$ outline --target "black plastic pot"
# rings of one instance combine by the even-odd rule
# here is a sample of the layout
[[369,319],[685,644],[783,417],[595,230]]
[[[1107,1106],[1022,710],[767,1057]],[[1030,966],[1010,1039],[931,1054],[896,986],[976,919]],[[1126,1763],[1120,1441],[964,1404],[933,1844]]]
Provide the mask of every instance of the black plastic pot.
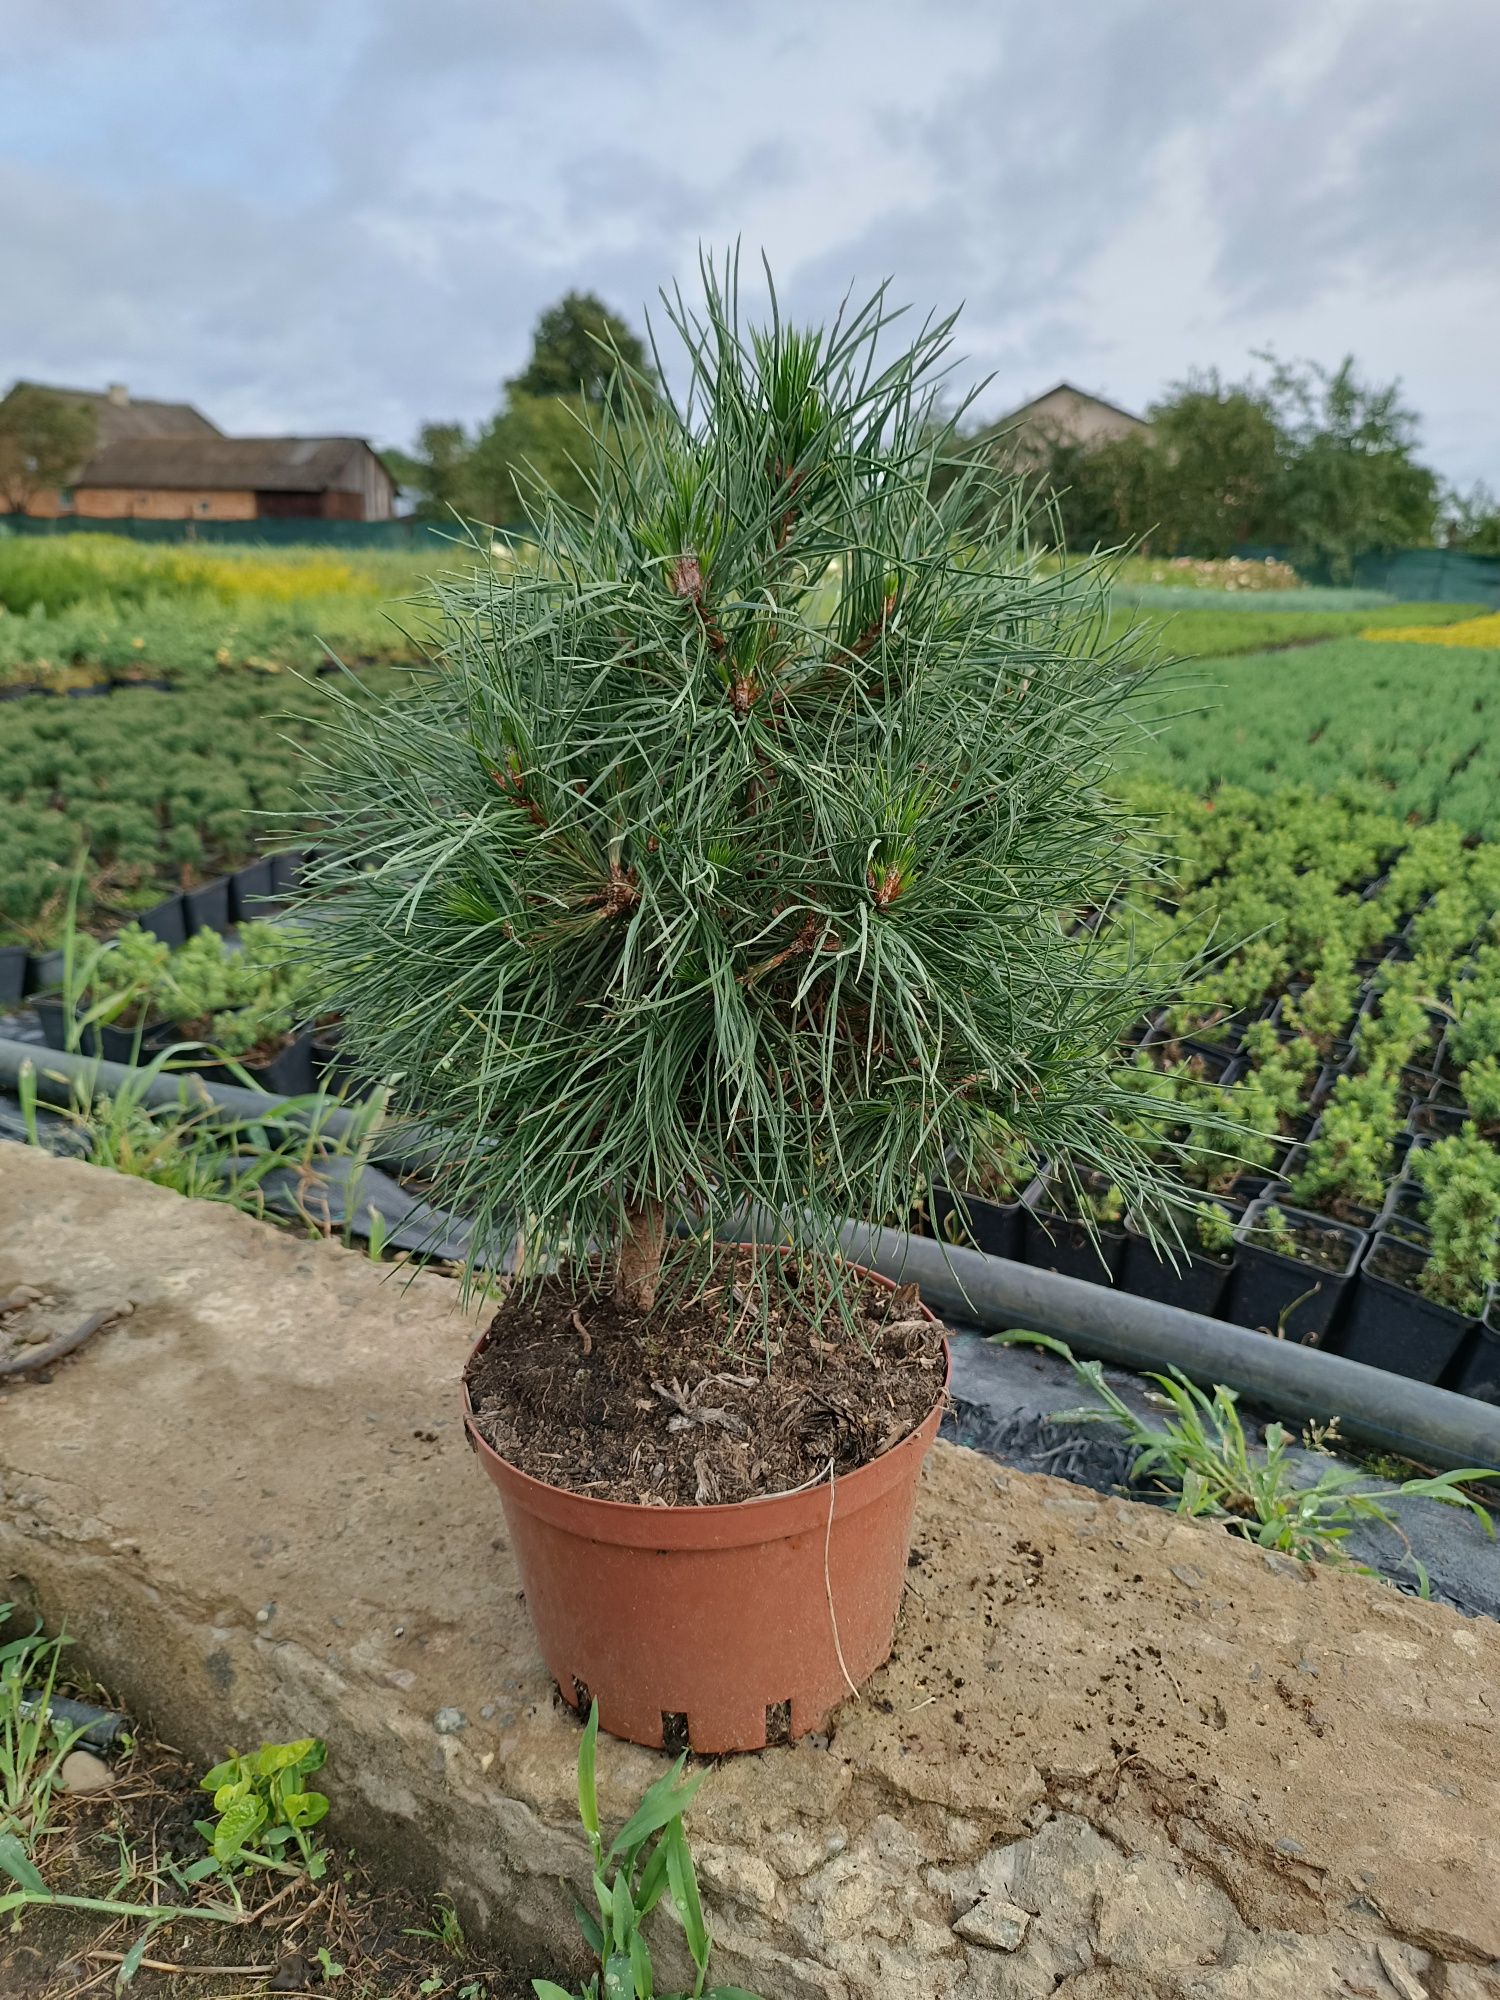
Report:
[[[1215,1259],[1196,1249],[1177,1252],[1176,1266],[1155,1251],[1149,1239],[1137,1229],[1131,1216],[1126,1217],[1126,1247],[1119,1281],[1120,1287],[1136,1296],[1212,1317],[1216,1316],[1235,1268],[1236,1258]],[[1215,1200],[1214,1204],[1239,1221],[1243,1214],[1243,1204]]]
[[298,888],[307,857],[305,849],[297,848],[274,853],[270,858],[272,869],[272,889],[277,894],[290,894]]
[[1457,1104],[1428,1101],[1415,1104],[1409,1115],[1408,1128],[1415,1137],[1442,1138],[1458,1134],[1470,1115],[1464,1106]]
[[932,1229],[938,1240],[957,1245],[967,1245],[989,1255],[1018,1260],[1022,1255],[1022,1197],[1007,1203],[998,1203],[973,1195],[965,1196],[961,1208],[947,1187],[938,1186],[933,1189]]
[[1386,1198],[1374,1228],[1409,1243],[1422,1244],[1428,1240],[1429,1231],[1422,1218],[1425,1205],[1425,1191],[1409,1170],[1411,1155],[1429,1143],[1425,1138],[1410,1137],[1401,1173],[1388,1188]]
[[[346,1098],[358,1100],[369,1098],[375,1086],[371,1079],[359,1072],[345,1052],[340,1041],[332,1036],[314,1034],[310,1041],[311,1061],[316,1087],[341,1094]],[[951,1197],[943,1190],[936,1190],[941,1196],[951,1204]],[[938,1227],[936,1206],[932,1226]]]
[[1463,1352],[1448,1386],[1460,1393],[1491,1404],[1500,1404],[1500,1300],[1493,1292],[1485,1314],[1474,1327],[1469,1344]]
[[54,948],[43,952],[30,954],[27,970],[24,991],[28,995],[48,992],[58,987],[63,981],[65,969],[65,951],[61,948]]
[[1382,1231],[1371,1238],[1350,1295],[1339,1351],[1351,1359],[1418,1381],[1436,1383],[1447,1369],[1477,1322],[1423,1297],[1413,1286],[1429,1256],[1423,1247]]
[[1196,1038],[1184,1039],[1179,1045],[1184,1057],[1197,1064],[1196,1074],[1206,1083],[1228,1087],[1239,1079],[1246,1068],[1244,1057],[1238,1052],[1238,1036],[1233,1049],[1223,1044],[1215,1045]]
[[[138,1030],[109,1023],[92,1023],[80,1028],[77,1045],[81,1053],[91,1056],[102,1056],[105,1060],[139,1066],[150,1060],[156,1050],[162,1030],[159,1025],[149,1023]],[[33,1003],[47,1047],[62,1051],[68,1047],[67,1015],[63,1000],[39,998]]]
[[26,989],[28,968],[31,954],[26,946],[0,946],[0,1011],[7,1011],[19,1005]]
[[137,914],[135,920],[142,928],[174,950],[185,943],[188,934],[186,914],[183,897],[179,893]]
[[189,936],[208,930],[222,935],[230,927],[230,881],[228,877],[221,877],[184,892],[183,899]]
[[[1224,1313],[1230,1322],[1309,1344],[1326,1345],[1366,1242],[1367,1232],[1351,1225],[1289,1207],[1270,1192],[1253,1201],[1236,1233],[1238,1247],[1235,1272]],[[1324,1269],[1298,1256],[1289,1256],[1252,1240],[1252,1233],[1266,1209],[1278,1205],[1292,1226],[1321,1231],[1344,1246],[1347,1258],[1339,1270]]]
[[316,1089],[311,1035],[304,1035],[291,1042],[269,1061],[262,1064],[239,1062],[233,1067],[225,1060],[183,1058],[180,1063],[209,1081],[239,1085],[247,1075],[255,1086],[267,1092],[288,1096],[303,1096]]
[[1117,1283],[1124,1259],[1126,1240],[1123,1229],[1101,1229],[1096,1232],[1052,1208],[1051,1177],[1043,1173],[1028,1188],[1020,1203],[1021,1243],[1025,1261],[1039,1269],[1055,1271],[1098,1284],[1111,1285]]
[[272,859],[265,857],[233,873],[230,879],[230,917],[236,924],[265,915],[265,905],[272,900],[274,893]]

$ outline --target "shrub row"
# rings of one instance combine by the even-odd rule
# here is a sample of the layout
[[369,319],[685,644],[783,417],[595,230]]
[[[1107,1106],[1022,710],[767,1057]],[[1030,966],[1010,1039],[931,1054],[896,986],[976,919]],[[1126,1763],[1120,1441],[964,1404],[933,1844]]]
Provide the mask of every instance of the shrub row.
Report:
[[[1367,801],[1395,815],[1451,819],[1466,833],[1500,836],[1500,650],[1376,642],[1358,638],[1231,658],[1206,658],[1182,671],[1168,701],[1159,687],[1146,689],[1139,704],[1144,733],[1130,756],[1133,771],[1205,795],[1227,785],[1273,794],[1291,786],[1347,795],[1352,781]],[[1170,728],[1156,728],[1167,709],[1172,715]]]
[[53,614],[0,615],[0,688],[52,693],[140,681],[170,684],[214,678],[246,669],[263,673],[314,672],[331,653],[349,661],[402,660],[418,653],[423,618],[418,606],[387,606],[371,598],[350,595],[320,599],[247,601],[233,609],[210,599],[151,598],[137,606],[80,602]]
[[[1175,1168],[1197,1202],[1183,1226],[1189,1259],[1179,1273],[1158,1263],[1115,1190],[1092,1182],[1072,1161],[1001,1154],[970,1221],[979,1245],[1053,1264],[1255,1326],[1330,1344],[1415,1377],[1472,1386],[1492,1355],[1484,1322],[1500,1262],[1500,845],[1472,844],[1446,822],[1414,829],[1355,800],[1225,793],[1208,802],[1147,788],[1136,795],[1168,845],[1175,891],[1143,866],[1111,908],[1084,914],[1103,952],[1155,952],[1197,939],[1244,939],[1168,1008],[1133,1031],[1139,1106],[1132,1129],[1156,1159]],[[948,1207],[934,1220],[950,1235],[963,1221]],[[1102,1261],[1083,1223],[1102,1230]]]
[[60,939],[74,873],[88,854],[78,902],[84,927],[103,932],[170,894],[219,877],[260,850],[286,844],[301,827],[294,811],[294,778],[322,695],[300,682],[225,681],[200,686],[188,697],[141,689],[82,701],[21,700],[0,707],[0,944],[45,949]]

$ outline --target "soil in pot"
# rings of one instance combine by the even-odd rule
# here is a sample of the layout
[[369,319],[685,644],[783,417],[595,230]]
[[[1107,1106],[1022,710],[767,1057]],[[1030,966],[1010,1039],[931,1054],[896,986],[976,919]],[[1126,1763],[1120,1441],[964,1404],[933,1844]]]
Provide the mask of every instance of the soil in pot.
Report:
[[[1279,1204],[1268,1194],[1252,1204],[1237,1234],[1238,1252],[1234,1279],[1223,1312],[1231,1322],[1309,1344],[1325,1345],[1366,1240],[1365,1232],[1353,1226]],[[1278,1210],[1286,1231],[1278,1242],[1269,1234],[1263,1218],[1272,1207]]]
[[742,1501],[787,1491],[867,1463],[914,1430],[938,1401],[943,1381],[943,1329],[917,1313],[913,1293],[866,1281],[857,1299],[855,1331],[811,1328],[792,1288],[774,1290],[764,1324],[751,1260],[740,1255],[719,1268],[704,1298],[660,1305],[646,1318],[608,1293],[581,1298],[565,1277],[553,1277],[503,1306],[490,1341],[466,1374],[479,1434],[510,1463],[537,1480],[598,1498],[640,1505],[688,1506]]
[[888,1657],[905,1580],[917,1478],[939,1422],[946,1361],[940,1331],[915,1296],[867,1273],[850,1271],[854,1331],[798,1309],[791,1261],[768,1316],[759,1314],[762,1257],[738,1251],[720,1261],[711,1299],[662,1305],[646,1319],[554,1279],[504,1305],[471,1360],[466,1382],[468,1432],[502,1498],[510,1540],[543,1654],[565,1700],[581,1708],[597,1697],[605,1730],[652,1746],[689,1744],[702,1754],[755,1749],[810,1732]]
[[1417,1381],[1436,1383],[1447,1370],[1476,1321],[1426,1297],[1419,1287],[1429,1258],[1424,1247],[1383,1232],[1373,1237],[1354,1284],[1339,1351],[1345,1356]]

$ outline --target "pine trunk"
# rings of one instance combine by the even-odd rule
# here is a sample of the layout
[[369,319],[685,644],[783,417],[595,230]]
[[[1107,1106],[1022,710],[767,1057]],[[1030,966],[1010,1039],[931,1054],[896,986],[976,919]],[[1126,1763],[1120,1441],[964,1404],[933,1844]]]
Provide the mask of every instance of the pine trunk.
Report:
[[619,1303],[644,1313],[649,1312],[655,1303],[665,1248],[666,1208],[660,1201],[646,1199],[637,1204],[627,1204],[616,1253],[614,1292]]

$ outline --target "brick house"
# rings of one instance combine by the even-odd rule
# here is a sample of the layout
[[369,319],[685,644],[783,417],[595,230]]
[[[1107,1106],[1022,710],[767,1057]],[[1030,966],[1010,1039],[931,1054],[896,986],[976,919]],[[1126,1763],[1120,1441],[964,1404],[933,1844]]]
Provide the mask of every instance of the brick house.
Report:
[[97,519],[234,520],[305,518],[359,521],[390,520],[397,490],[394,478],[368,442],[359,438],[232,438],[189,404],[133,398],[122,384],[97,392],[18,382],[9,394],[28,387],[89,407],[95,421],[95,438],[88,457],[62,491],[34,493],[25,510],[30,515]]
[[73,481],[74,513],[89,518],[244,520],[300,518],[375,522],[392,518],[397,483],[366,441],[356,438],[236,438],[217,436],[127,439],[96,450]]

